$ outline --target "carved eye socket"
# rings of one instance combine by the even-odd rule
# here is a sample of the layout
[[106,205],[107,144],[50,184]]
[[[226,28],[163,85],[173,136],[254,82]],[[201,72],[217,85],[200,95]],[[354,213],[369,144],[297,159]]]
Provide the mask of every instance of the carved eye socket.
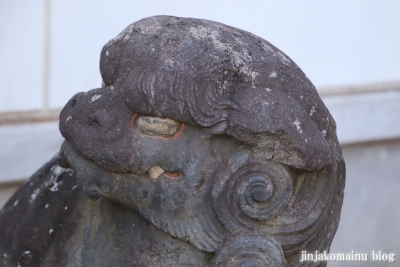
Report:
[[166,138],[171,139],[177,137],[185,129],[185,124],[179,122],[169,118],[152,117],[148,116],[142,116],[136,113],[132,115],[131,121],[132,125],[138,129],[138,131],[146,135]]

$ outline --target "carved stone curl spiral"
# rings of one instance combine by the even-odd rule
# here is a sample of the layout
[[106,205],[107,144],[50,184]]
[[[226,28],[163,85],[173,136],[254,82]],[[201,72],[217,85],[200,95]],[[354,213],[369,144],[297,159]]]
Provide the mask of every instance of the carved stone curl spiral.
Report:
[[276,267],[283,266],[284,262],[283,253],[279,244],[272,239],[268,239],[254,235],[239,235],[225,242],[215,259],[215,266],[220,267],[240,267],[244,266],[249,267],[253,267],[272,266]]
[[275,217],[286,205],[291,197],[292,189],[292,180],[288,172],[282,165],[272,163],[252,163],[246,164],[228,177],[229,173],[224,172],[224,177],[220,177],[221,181],[214,186],[213,197],[214,208],[216,209],[220,219],[228,230],[234,233],[244,226],[248,229],[253,229],[260,226],[257,221],[264,220],[268,220]]

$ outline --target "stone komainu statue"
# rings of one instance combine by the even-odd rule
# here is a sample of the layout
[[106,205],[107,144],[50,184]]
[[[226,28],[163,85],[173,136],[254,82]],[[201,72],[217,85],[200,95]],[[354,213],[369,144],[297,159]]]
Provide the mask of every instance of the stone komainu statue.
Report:
[[105,45],[101,53],[100,65],[103,87],[74,95],[60,113],[60,131],[66,140],[58,154],[31,177],[10,199],[0,213],[0,266],[313,266],[327,263],[300,262],[301,251],[328,251],[338,225],[344,190],[345,167],[335,132],[335,123],[309,79],[289,57],[268,42],[250,33],[212,21],[164,16],[154,16],[134,23]]

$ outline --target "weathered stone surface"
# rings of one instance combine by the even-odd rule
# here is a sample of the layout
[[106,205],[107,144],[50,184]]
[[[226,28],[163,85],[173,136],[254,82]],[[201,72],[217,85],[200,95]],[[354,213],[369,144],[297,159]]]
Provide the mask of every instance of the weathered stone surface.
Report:
[[66,140],[57,156],[35,174],[9,201],[0,215],[0,261],[6,266],[146,266],[300,266],[300,251],[328,251],[338,225],[343,195],[345,168],[336,136],[334,121],[309,80],[291,59],[268,42],[250,33],[212,21],[162,16],[144,19],[129,26],[119,35],[105,45],[101,54],[100,67],[104,87],[75,95],[66,105],[60,115],[60,131]]

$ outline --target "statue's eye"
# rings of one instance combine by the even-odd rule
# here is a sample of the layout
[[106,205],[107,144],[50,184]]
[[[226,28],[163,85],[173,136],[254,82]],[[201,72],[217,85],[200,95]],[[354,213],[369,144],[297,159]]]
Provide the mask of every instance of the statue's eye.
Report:
[[184,130],[185,126],[184,124],[169,118],[152,117],[148,116],[144,116],[137,114],[133,114],[131,121],[133,126],[136,127],[139,132],[146,135],[155,136],[166,138],[170,139],[176,137]]

